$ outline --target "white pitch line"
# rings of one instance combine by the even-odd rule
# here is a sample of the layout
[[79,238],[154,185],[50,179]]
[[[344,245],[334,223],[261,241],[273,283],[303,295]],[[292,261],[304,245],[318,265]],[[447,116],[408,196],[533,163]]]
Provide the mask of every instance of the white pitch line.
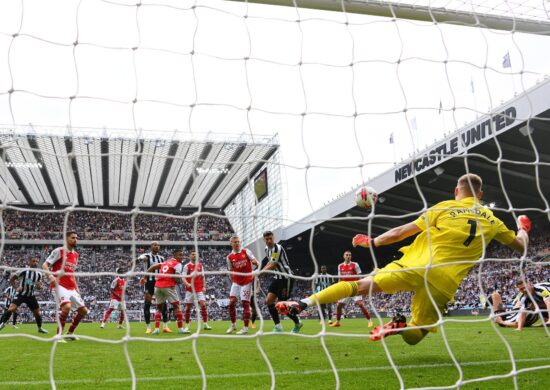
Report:
[[[125,378],[111,378],[103,380],[91,379],[56,380],[56,384],[88,384],[117,383],[132,382],[131,377]],[[136,382],[153,382],[173,380],[202,380],[201,375],[183,375],[179,376],[147,377],[138,377]],[[251,373],[219,374],[207,374],[207,379],[224,379],[250,377],[270,376],[270,372],[255,372]],[[319,369],[317,370],[285,371],[275,372],[275,375],[303,375],[330,374],[334,372],[329,369]],[[341,368],[337,372],[362,372],[375,371],[392,370],[392,366],[372,366],[370,367],[363,367]],[[19,386],[50,385],[49,379],[41,381],[10,381],[0,382],[0,386]],[[454,363],[442,363],[438,364],[431,364],[409,365],[398,366],[399,370],[408,369],[437,368],[450,367],[455,367]],[[475,362],[465,362],[459,364],[462,366],[475,366],[497,364],[509,364],[511,360],[493,360],[495,361]],[[550,357],[542,357],[538,358],[516,359],[518,363],[529,362],[550,361]]]

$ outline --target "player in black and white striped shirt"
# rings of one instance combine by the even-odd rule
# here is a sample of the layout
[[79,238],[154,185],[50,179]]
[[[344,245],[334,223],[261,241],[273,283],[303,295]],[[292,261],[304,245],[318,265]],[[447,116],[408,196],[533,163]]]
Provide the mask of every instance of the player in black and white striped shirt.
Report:
[[526,323],[527,311],[529,308],[530,304],[534,304],[536,310],[540,310],[542,315],[546,320],[545,324],[550,326],[550,282],[546,282],[533,284],[529,283],[525,284],[521,279],[516,284],[518,290],[524,295],[520,301],[521,303],[521,307],[516,330],[521,331]]
[[17,308],[22,304],[26,304],[28,308],[32,311],[36,321],[39,333],[48,333],[48,331],[42,328],[42,316],[41,318],[38,302],[35,296],[35,288],[41,288],[42,286],[41,282],[43,275],[37,268],[39,261],[37,257],[31,257],[29,263],[29,267],[18,272],[13,275],[10,280],[13,284],[17,280],[19,285],[16,290],[17,294],[16,298],[11,303],[7,311],[5,312],[0,320],[0,330],[3,329],[12,314],[16,312]]
[[[3,292],[5,299],[4,305],[5,309],[4,314],[6,313],[12,302],[16,297],[16,289],[13,285],[9,285]],[[17,312],[14,312],[13,314],[12,321],[13,319],[12,324],[13,328],[18,329],[17,325]]]
[[[491,294],[488,300],[492,307],[492,316],[497,324],[502,327],[517,328],[521,312],[524,294],[520,292],[514,299],[512,303],[512,308],[508,309],[504,303],[501,295],[497,290]],[[524,327],[529,327],[536,323],[539,319],[539,314],[535,313],[535,306],[531,301],[527,306],[527,312],[524,318]]]
[[[266,299],[266,304],[274,322],[275,326],[273,332],[278,333],[283,331],[278,312],[275,306],[277,300],[284,301],[290,299],[294,281],[292,277],[292,273],[286,252],[280,244],[275,243],[273,234],[270,230],[263,233],[263,237],[266,245],[265,250],[266,257],[268,261],[263,270],[272,270],[280,273],[273,275],[273,279],[269,287]],[[292,319],[295,325],[291,332],[298,333],[303,325],[297,315],[291,314],[287,316]]]
[[[315,282],[315,292],[319,292],[327,288],[332,285],[334,280],[332,276],[327,273],[327,267],[323,264],[320,269],[320,273]],[[323,319],[328,319],[328,323],[331,324],[332,312],[332,304],[323,304],[320,305],[322,313]]]
[[[155,288],[155,276],[145,276],[146,282],[144,286],[144,318],[146,325],[146,333],[151,335],[152,331],[150,323],[151,314],[150,310]],[[161,264],[165,262],[164,256],[160,255],[160,245],[157,241],[153,241],[150,246],[150,252],[140,255],[138,259],[144,262],[144,268],[146,272],[152,265]],[[163,305],[162,315],[164,324],[163,331],[165,333],[172,333],[167,324],[168,320],[167,306]],[[158,270],[154,272],[158,274]]]

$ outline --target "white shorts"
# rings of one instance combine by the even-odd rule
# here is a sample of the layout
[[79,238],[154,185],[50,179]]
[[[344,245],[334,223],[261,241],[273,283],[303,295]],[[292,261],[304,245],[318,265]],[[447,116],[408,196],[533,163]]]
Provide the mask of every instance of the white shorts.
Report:
[[167,302],[172,304],[176,303],[179,304],[180,299],[175,287],[171,287],[161,288],[155,287],[154,295],[156,300],[156,304],[162,304]]
[[109,308],[111,309],[120,310],[124,310],[125,308],[122,302],[115,299],[111,299],[109,304]]
[[251,301],[252,283],[254,282],[250,282],[249,284],[241,286],[241,285],[234,283],[233,282],[230,291],[230,297],[240,297],[241,301]]
[[363,301],[363,296],[359,295],[357,296],[344,298],[337,301],[339,302],[337,303],[347,305],[351,303]]
[[194,293],[191,291],[186,291],[185,293],[185,297],[184,301],[186,304],[190,303],[194,303],[195,299],[197,301],[206,301],[205,297],[204,292],[200,292]]
[[78,308],[85,307],[85,304],[79,293],[75,290],[69,290],[60,285],[57,285],[54,290],[54,294],[60,306],[70,302],[72,308]]

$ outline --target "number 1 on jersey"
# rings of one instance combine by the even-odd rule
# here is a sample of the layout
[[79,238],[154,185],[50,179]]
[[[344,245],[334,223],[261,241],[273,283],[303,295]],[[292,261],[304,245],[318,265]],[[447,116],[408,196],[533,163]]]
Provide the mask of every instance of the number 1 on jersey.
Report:
[[469,246],[475,237],[476,232],[477,228],[477,221],[473,219],[470,219],[466,222],[471,225],[470,228],[469,236],[468,237],[463,243],[464,246]]

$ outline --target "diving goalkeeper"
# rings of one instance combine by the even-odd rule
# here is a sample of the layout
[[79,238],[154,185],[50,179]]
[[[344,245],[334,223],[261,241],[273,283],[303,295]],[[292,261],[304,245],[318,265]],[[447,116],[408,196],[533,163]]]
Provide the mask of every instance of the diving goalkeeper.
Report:
[[352,241],[353,246],[370,247],[374,249],[380,246],[392,244],[418,234],[413,243],[400,249],[404,257],[374,272],[369,276],[354,282],[339,282],[299,302],[287,301],[276,304],[279,312],[284,314],[288,312],[297,314],[309,306],[335,302],[343,298],[372,293],[392,294],[398,291],[414,291],[411,305],[412,318],[408,325],[404,316],[398,313],[389,323],[377,327],[371,332],[370,339],[374,341],[399,333],[408,344],[414,345],[421,341],[429,332],[435,332],[441,313],[446,305],[453,297],[461,282],[483,254],[484,248],[494,239],[502,244],[522,253],[526,250],[531,223],[528,217],[523,215],[518,217],[518,233],[508,229],[505,224],[493,215],[492,211],[480,203],[483,194],[481,177],[474,174],[467,174],[459,177],[454,193],[455,199],[441,202],[430,208],[413,222],[394,228],[375,238],[362,234],[357,234]]

